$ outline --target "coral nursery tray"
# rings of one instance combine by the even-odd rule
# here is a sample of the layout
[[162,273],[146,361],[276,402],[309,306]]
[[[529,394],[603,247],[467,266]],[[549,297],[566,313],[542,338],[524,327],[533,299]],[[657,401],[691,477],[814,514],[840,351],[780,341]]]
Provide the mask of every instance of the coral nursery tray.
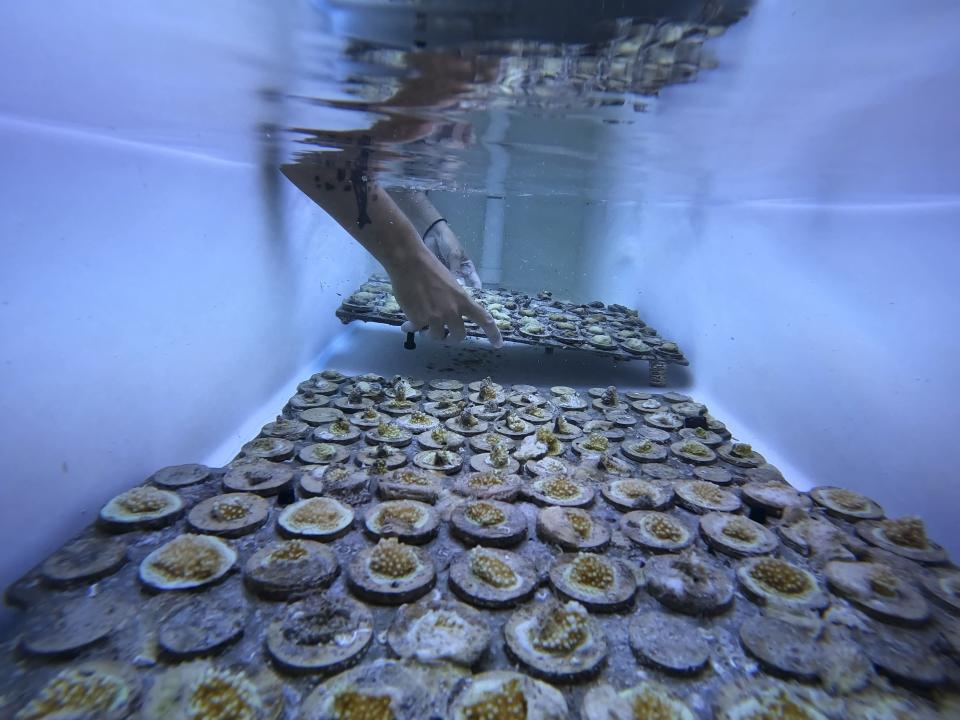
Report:
[[341,718],[736,718],[957,717],[960,576],[917,518],[889,519],[876,501],[836,486],[798,492],[751,446],[736,440],[706,407],[679,393],[652,394],[621,388],[535,387],[487,379],[348,377],[330,369],[304,380],[279,415],[224,468],[187,465],[164,468],[104,504],[96,523],[6,590],[6,601],[20,610],[0,648],[0,717],[190,718]]
[[[560,348],[586,351],[621,361],[642,360],[689,365],[676,343],[661,338],[655,329],[646,324],[635,310],[616,304],[608,304],[598,301],[581,304],[554,298],[551,293],[544,291],[535,296],[502,288],[487,288],[479,290],[466,288],[467,292],[494,317],[505,341],[540,346],[552,351]],[[385,277],[374,275],[342,303],[335,314],[345,323],[357,320],[399,326],[407,320],[392,293],[392,287]],[[476,324],[467,322],[467,335],[481,337],[485,334]]]

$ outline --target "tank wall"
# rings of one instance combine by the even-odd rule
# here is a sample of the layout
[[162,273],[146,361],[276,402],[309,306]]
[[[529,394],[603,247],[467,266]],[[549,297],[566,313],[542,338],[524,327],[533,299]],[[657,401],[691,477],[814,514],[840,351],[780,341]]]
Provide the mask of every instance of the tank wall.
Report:
[[[19,5],[4,26],[3,64],[21,70],[4,74],[0,123],[0,182],[4,195],[0,234],[5,239],[0,274],[0,411],[6,420],[0,442],[4,466],[0,503],[5,510],[0,542],[9,549],[0,560],[0,582],[6,584],[93,519],[103,501],[169,463],[229,460],[221,444],[267,399],[292,382],[340,330],[330,308],[371,269],[366,254],[276,172],[272,146],[258,127],[278,117],[260,93],[266,82],[282,83],[283,71],[258,60],[272,53],[276,28],[262,23],[253,3],[213,3],[172,28],[119,4],[78,18],[79,3],[62,3],[61,14]],[[48,39],[75,39],[47,54],[20,39],[12,50],[5,35],[29,24],[33,39],[48,30]],[[220,128],[171,125],[173,118],[210,118],[196,103],[221,102]],[[136,90],[147,82],[166,88],[159,97]],[[117,103],[120,96],[130,104],[100,109],[91,98]],[[165,43],[181,42],[183,53],[171,53]],[[119,125],[108,127],[102,123],[114,111]],[[243,63],[228,49],[244,47]],[[124,65],[113,64],[111,55],[125,55]],[[168,57],[174,68],[157,62]]]
[[[810,3],[800,8],[781,3],[759,3],[751,17],[716,42],[720,68],[702,75],[695,88],[674,87],[643,121],[657,138],[655,158],[637,153],[621,185],[634,195],[634,202],[596,203],[589,223],[603,247],[586,273],[610,299],[636,303],[652,324],[677,338],[691,359],[692,393],[705,399],[743,437],[783,467],[796,485],[838,484],[861,490],[884,504],[891,515],[921,514],[935,540],[960,553],[955,514],[960,490],[952,475],[950,435],[960,416],[955,399],[960,388],[957,269],[960,253],[955,231],[960,221],[960,174],[953,135],[959,100],[946,90],[960,82],[960,59],[934,27],[960,18],[956,4],[935,2],[906,11],[895,3]],[[626,152],[625,128],[611,127],[607,152]]]

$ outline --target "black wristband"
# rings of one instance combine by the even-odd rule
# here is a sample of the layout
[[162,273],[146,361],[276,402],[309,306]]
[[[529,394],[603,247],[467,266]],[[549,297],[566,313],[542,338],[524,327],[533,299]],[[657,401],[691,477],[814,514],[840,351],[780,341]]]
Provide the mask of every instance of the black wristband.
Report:
[[430,224],[427,228],[423,233],[421,237],[425,239],[426,235],[440,222],[446,222],[446,218],[440,217]]

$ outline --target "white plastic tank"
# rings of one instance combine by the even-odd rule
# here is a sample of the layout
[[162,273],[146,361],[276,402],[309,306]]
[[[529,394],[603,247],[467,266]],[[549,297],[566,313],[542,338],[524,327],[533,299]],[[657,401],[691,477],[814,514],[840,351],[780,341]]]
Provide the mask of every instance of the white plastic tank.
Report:
[[[521,290],[628,305],[681,346],[691,366],[670,368],[668,388],[693,396],[767,457],[797,489],[839,485],[875,498],[891,517],[920,515],[929,537],[960,558],[956,434],[960,421],[960,237],[960,99],[959,4],[945,0],[916,3],[759,0],[744,17],[704,45],[717,61],[689,83],[668,84],[656,97],[631,98],[596,122],[588,112],[503,114],[504,99],[455,108],[474,124],[469,142],[444,154],[453,183],[431,185],[430,200],[452,222],[484,279]],[[0,413],[1,584],[9,585],[96,518],[102,503],[166,465],[193,462],[222,467],[277,413],[302,379],[328,366],[348,374],[494,376],[498,382],[646,388],[644,364],[606,362],[511,344],[493,354],[479,339],[458,347],[423,339],[409,352],[397,328],[339,322],[333,311],[379,266],[347,233],[283,177],[277,168],[302,147],[299,128],[345,129],[376,120],[376,110],[346,112],[361,93],[305,100],[365,70],[357,64],[322,65],[346,52],[350,3],[179,2],[158,4],[65,1],[7,4],[0,12]]]

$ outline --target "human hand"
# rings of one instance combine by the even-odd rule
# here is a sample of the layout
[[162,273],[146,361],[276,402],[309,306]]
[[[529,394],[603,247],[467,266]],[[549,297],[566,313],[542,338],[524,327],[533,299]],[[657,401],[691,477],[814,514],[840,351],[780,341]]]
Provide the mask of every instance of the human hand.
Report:
[[478,289],[482,287],[482,283],[472,261],[467,255],[465,250],[456,235],[444,219],[434,224],[424,237],[424,243],[450,272],[465,285]]
[[494,348],[502,347],[503,341],[494,318],[467,295],[437,257],[426,247],[422,246],[414,255],[406,258],[398,266],[386,268],[391,278],[395,298],[409,319],[401,326],[404,332],[415,332],[425,327],[429,327],[429,334],[433,339],[443,340],[448,329],[450,341],[458,342],[464,339],[466,334],[463,318],[468,318],[479,325]]

